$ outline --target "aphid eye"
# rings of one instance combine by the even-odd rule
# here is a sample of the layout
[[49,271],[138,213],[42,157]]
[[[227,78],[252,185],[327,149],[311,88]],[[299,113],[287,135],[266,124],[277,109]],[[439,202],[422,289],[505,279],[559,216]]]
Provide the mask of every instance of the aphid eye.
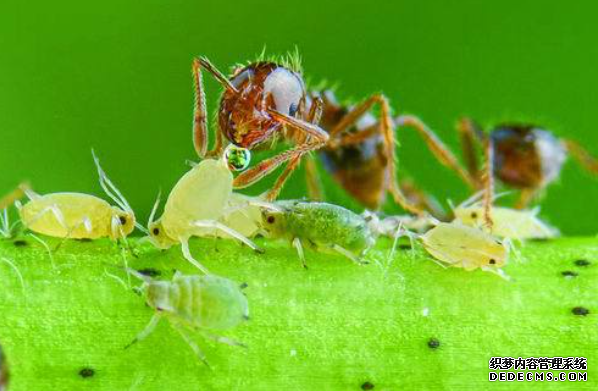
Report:
[[269,224],[273,224],[275,221],[275,217],[273,216],[269,216],[267,217],[267,221]]
[[478,215],[476,212],[472,212],[471,214],[471,218],[473,219],[477,219]]
[[234,171],[240,171],[245,170],[249,166],[251,158],[251,154],[249,150],[245,148],[238,147],[234,145],[230,145],[226,150],[224,156],[227,164],[230,169]]
[[123,216],[120,216],[119,219],[121,225],[126,225],[127,221],[127,218]]
[[155,235],[159,235],[160,231],[160,229],[158,228],[154,228],[152,231],[153,234]]
[[489,262],[489,264],[493,265],[496,264],[496,260],[494,259],[490,259]]

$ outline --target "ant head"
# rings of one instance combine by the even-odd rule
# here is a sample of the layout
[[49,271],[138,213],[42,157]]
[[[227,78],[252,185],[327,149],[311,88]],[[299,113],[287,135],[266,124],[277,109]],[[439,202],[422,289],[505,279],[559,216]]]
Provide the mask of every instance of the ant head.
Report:
[[231,171],[244,171],[249,166],[251,159],[251,153],[249,149],[244,148],[231,144],[226,149],[224,152],[224,158],[225,162]]
[[273,131],[281,126],[280,122],[272,118],[270,111],[275,111],[284,115],[295,117],[300,110],[304,110],[305,106],[306,93],[303,80],[299,73],[275,62],[265,61],[250,64],[240,70],[229,80],[234,89],[225,89],[221,100],[218,118],[220,127],[229,140],[241,146],[250,148],[265,141],[271,137]]
[[558,178],[563,164],[566,158],[566,150],[562,142],[549,131],[530,124],[504,124],[496,127],[490,135],[494,148],[494,167],[495,175],[508,185],[520,188],[541,188]]

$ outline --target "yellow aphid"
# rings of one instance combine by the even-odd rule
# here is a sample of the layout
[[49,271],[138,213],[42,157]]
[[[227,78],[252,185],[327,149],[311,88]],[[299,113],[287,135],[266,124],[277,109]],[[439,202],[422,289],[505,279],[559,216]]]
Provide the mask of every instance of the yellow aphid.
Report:
[[20,215],[23,225],[30,230],[39,233],[50,236],[71,239],[96,239],[106,237],[116,240],[128,236],[135,228],[135,217],[133,211],[123,196],[107,177],[101,168],[98,159],[93,155],[97,167],[101,185],[105,192],[119,207],[114,207],[107,202],[95,196],[79,193],[55,193],[44,195],[39,195],[30,190],[25,191],[30,201],[24,205],[18,205]]
[[449,266],[459,267],[469,271],[479,268],[485,271],[489,271],[504,276],[501,269],[507,262],[509,251],[507,245],[480,229],[463,225],[457,222],[450,223],[439,223],[433,228],[419,238],[427,252],[440,262]]
[[257,251],[262,251],[242,233],[254,234],[255,230],[250,222],[251,217],[244,214],[244,197],[233,195],[233,176],[224,160],[205,159],[190,170],[179,180],[170,193],[165,206],[164,211],[160,219],[153,221],[158,202],[156,203],[148,224],[149,236],[154,245],[159,248],[165,249],[180,243],[185,258],[201,270],[208,273],[207,269],[191,256],[188,242],[191,237],[230,237],[235,238]]
[[[559,235],[559,231],[538,218],[539,209],[529,210],[519,210],[501,207],[492,207],[490,211],[490,216],[493,223],[490,232],[495,236],[517,240],[554,238]],[[473,205],[472,206],[458,207],[454,210],[455,220],[472,227],[480,227],[484,226],[483,206]]]

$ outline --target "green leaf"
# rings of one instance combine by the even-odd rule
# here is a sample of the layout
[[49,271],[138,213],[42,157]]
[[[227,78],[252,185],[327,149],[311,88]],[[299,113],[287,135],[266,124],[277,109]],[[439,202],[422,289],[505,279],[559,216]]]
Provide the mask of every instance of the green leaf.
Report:
[[[54,256],[55,269],[41,244],[26,238],[27,246],[16,246],[10,241],[0,241],[0,256],[10,259],[22,273],[25,283],[24,292],[14,271],[5,263],[0,263],[0,340],[11,371],[10,390],[354,390],[369,382],[378,390],[484,389],[499,386],[488,381],[488,360],[493,356],[529,357],[580,356],[588,358],[588,389],[597,387],[598,369],[597,295],[598,245],[597,239],[563,239],[529,244],[522,249],[519,262],[514,257],[505,270],[512,278],[509,282],[489,273],[440,268],[419,248],[414,252],[399,249],[391,264],[386,266],[390,242],[382,239],[368,255],[369,265],[359,267],[344,258],[307,252],[308,270],[302,269],[294,251],[285,242],[258,242],[268,251],[261,256],[228,240],[194,240],[191,250],[211,271],[247,285],[252,320],[222,335],[247,343],[247,350],[197,338],[213,369],[204,366],[166,321],[144,341],[124,349],[151,318],[152,311],[140,297],[105,274],[105,269],[124,278],[125,273],[104,264],[122,265],[123,260],[117,247],[108,241],[66,242]],[[197,272],[183,260],[178,247],[164,253],[144,246],[139,257],[128,260],[132,268],[153,268],[163,273],[159,278],[171,278],[175,269],[188,273]],[[501,386],[520,389],[577,389],[583,384],[516,382]],[[572,308],[581,306],[590,310],[587,316],[573,315]],[[591,262],[585,267],[573,263],[580,258]],[[440,344],[434,349],[427,345],[432,337]]]

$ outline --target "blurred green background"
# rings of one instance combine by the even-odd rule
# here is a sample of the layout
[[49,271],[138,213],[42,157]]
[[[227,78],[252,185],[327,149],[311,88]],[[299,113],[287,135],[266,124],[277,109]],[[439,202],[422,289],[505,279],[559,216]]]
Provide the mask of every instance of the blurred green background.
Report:
[[[193,55],[206,55],[221,69],[256,56],[266,44],[269,53],[282,53],[299,46],[308,79],[340,81],[340,97],[360,99],[374,92],[385,91],[397,111],[417,114],[430,124],[453,149],[458,147],[454,123],[460,115],[470,115],[487,125],[503,119],[533,120],[560,134],[580,141],[598,155],[595,110],[598,87],[597,2],[585,1],[564,3],[555,1],[401,1],[366,3],[359,1],[327,2],[308,0],[300,2],[262,1],[240,2],[168,0],[80,2],[76,1],[30,2],[3,0],[0,15],[0,193],[6,191],[22,179],[30,179],[39,192],[72,191],[100,193],[90,153],[93,146],[109,174],[144,220],[159,188],[167,191],[187,168],[183,161],[195,158],[191,137],[192,96],[190,66]],[[569,235],[593,234],[597,209],[598,183],[570,161],[563,173],[561,183],[552,186],[543,202],[543,215]],[[469,194],[455,175],[438,164],[411,130],[400,133],[400,167],[439,198],[459,201]],[[301,172],[283,192],[285,199],[306,194]],[[220,88],[208,78],[209,111],[213,112]],[[328,184],[329,200],[347,204],[342,191]],[[257,194],[264,185],[249,190]]]

